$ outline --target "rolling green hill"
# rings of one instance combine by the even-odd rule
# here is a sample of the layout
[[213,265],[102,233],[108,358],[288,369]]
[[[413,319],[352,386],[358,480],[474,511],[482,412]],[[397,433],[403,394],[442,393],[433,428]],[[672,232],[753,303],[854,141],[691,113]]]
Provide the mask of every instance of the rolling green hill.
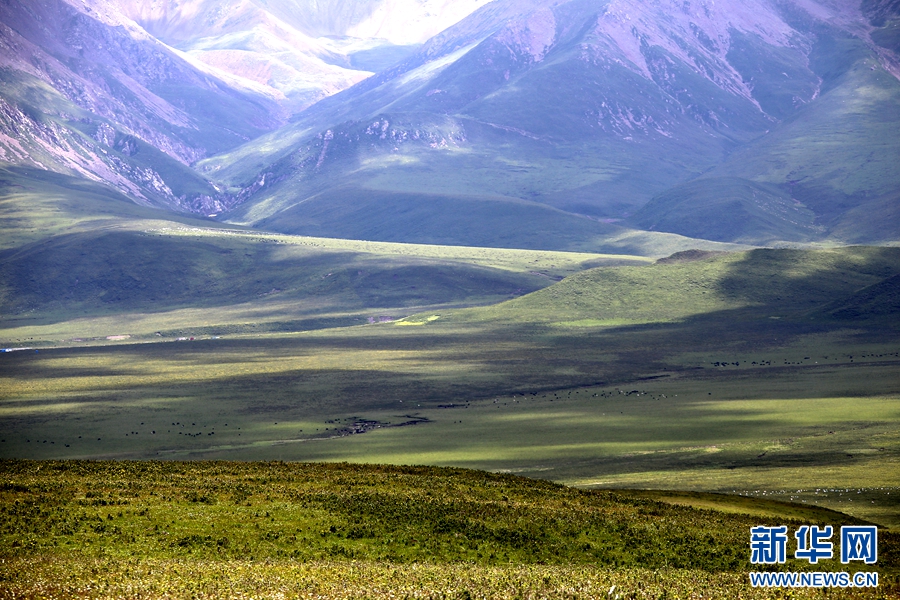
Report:
[[639,257],[361,242],[264,234],[240,229],[223,230],[211,222],[136,205],[104,185],[43,171],[13,167],[0,171],[0,229],[3,233],[0,252],[0,319],[6,340],[91,338],[122,334],[149,336],[164,332],[174,336],[188,327],[195,333],[278,330],[364,323],[373,318],[396,318],[429,307],[495,302],[545,286],[574,271],[600,264],[642,264],[650,261]]
[[[543,277],[445,261],[380,256],[276,244],[229,237],[201,239],[124,230],[115,230],[56,236],[53,240],[0,253],[0,275],[4,289],[3,314],[23,316],[27,322],[36,322],[35,313],[58,319],[131,313],[160,313],[181,309],[205,309],[277,299],[284,306],[295,305],[294,312],[313,309],[325,312],[354,314],[362,310],[403,309],[446,303],[480,302],[505,298],[544,286]],[[6,318],[7,324],[22,320]]]
[[[470,315],[480,320],[499,319],[532,322],[568,322],[585,325],[611,323],[674,321],[704,315],[712,319],[715,315],[740,310],[753,315],[803,317],[830,302],[855,302],[844,298],[857,294],[865,296],[886,285],[885,294],[900,269],[900,248],[849,247],[818,251],[762,249],[739,253],[713,253],[689,252],[676,254],[649,267],[635,268],[595,269],[574,275],[550,287],[498,305],[471,310]],[[888,305],[876,309],[877,300],[873,297],[872,313],[861,311],[855,315],[859,320],[891,311]]]

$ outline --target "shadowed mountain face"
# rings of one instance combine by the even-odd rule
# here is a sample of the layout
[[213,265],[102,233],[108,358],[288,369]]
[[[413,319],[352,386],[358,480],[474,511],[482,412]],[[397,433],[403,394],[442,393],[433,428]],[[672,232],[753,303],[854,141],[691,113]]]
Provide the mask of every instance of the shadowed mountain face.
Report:
[[758,244],[818,241],[880,243],[900,239],[895,207],[900,196],[900,88],[897,46],[898,7],[895,2],[818,0],[683,1],[418,0],[233,2],[98,0],[76,7],[59,0],[7,3],[2,11],[0,160],[106,181],[139,203],[208,215],[275,231],[366,239],[595,250],[638,229],[719,241]]

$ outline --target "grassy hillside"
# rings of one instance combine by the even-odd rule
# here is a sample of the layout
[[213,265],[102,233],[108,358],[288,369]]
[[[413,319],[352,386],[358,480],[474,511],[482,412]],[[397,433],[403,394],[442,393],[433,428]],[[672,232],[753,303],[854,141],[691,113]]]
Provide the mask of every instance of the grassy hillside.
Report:
[[777,240],[800,241],[829,238],[840,243],[882,243],[899,239],[896,190],[900,184],[893,166],[900,158],[900,147],[897,142],[900,86],[896,79],[869,60],[861,61],[841,77],[839,86],[825,93],[815,104],[808,106],[785,124],[734,154],[727,162],[701,178],[663,193],[644,206],[629,222],[637,226],[713,240],[770,243]]
[[[723,319],[791,316],[798,319],[830,301],[842,301],[867,286],[879,284],[897,273],[900,262],[900,248],[851,247],[820,251],[763,249],[731,254],[694,252],[678,253],[647,268],[594,269],[571,277],[551,287],[506,303],[469,312],[470,318],[481,320],[497,319],[577,325],[619,324],[629,322],[668,322],[694,317],[714,318],[719,314]],[[876,315],[874,311],[858,314],[863,317]],[[736,312],[729,318],[727,311]]]
[[210,221],[172,213],[138,205],[119,192],[99,183],[42,170],[8,166],[0,167],[0,249],[5,251],[60,235],[113,227],[136,222],[182,224],[202,227],[210,225]]
[[862,200],[858,204],[836,219],[830,230],[832,239],[847,243],[863,243],[867,240],[873,240],[888,244],[896,244],[897,238],[897,223],[900,223],[900,193],[896,190],[883,195]]
[[[714,243],[658,233],[643,233],[626,245],[617,239],[634,231],[596,219],[634,209],[635,197],[648,197],[666,186],[633,176],[628,165],[639,162],[641,171],[676,182],[687,153],[663,143],[651,158],[635,154],[635,149],[606,141],[563,143],[521,134],[512,127],[487,124],[471,118],[417,113],[388,113],[369,120],[345,122],[324,132],[307,132],[294,151],[268,165],[253,165],[265,173],[262,186],[249,200],[222,217],[230,223],[294,234],[388,241],[614,253],[621,252],[658,256],[693,247],[729,249]],[[235,173],[227,169],[214,175],[229,185],[247,188],[260,181],[259,172],[248,168]],[[258,140],[258,155],[279,154],[269,147],[277,142]],[[592,208],[599,196],[614,209],[607,213]]]
[[[753,526],[826,522],[834,526],[859,522],[839,513],[748,499],[730,506],[744,506],[751,515],[701,510],[632,495],[571,489],[546,482],[458,469],[310,464],[240,463],[24,462],[1,462],[2,487],[4,587],[11,598],[36,594],[85,595],[101,598],[128,595],[218,597],[320,594],[337,598],[405,595],[420,597],[557,597],[623,595],[644,598],[693,594],[756,598],[778,598],[779,591],[754,590],[749,585],[748,529]],[[879,535],[879,593],[890,594],[896,589],[896,533]],[[783,569],[847,570],[847,566],[829,560],[814,567],[792,559]],[[708,495],[703,500],[723,507],[729,502]]]
[[[240,208],[224,216],[227,222],[271,231],[301,235],[426,244],[438,244],[620,254],[657,257],[692,248],[715,250],[734,250],[748,247],[737,244],[720,243],[676,234],[631,229],[566,212],[541,203],[506,197],[465,192],[410,191],[414,182],[407,181],[395,186],[395,182],[377,182],[375,187],[355,183],[322,191],[299,190],[287,184],[272,191],[265,202]],[[448,172],[436,179],[453,179]],[[428,177],[435,178],[434,172],[429,170]]]
[[[202,208],[210,199],[225,200],[207,179],[186,164],[187,157],[207,151],[197,148],[209,143],[217,152],[235,143],[232,131],[213,133],[214,141],[203,136],[221,126],[211,120],[204,124],[209,128],[203,132],[195,128],[184,129],[155,121],[154,128],[141,130],[142,138],[134,134],[133,123],[124,125],[111,118],[104,118],[70,101],[50,85],[28,74],[8,69],[0,69],[0,103],[4,106],[5,116],[0,126],[7,135],[0,145],[4,150],[4,168],[16,165],[21,173],[30,171],[32,178],[53,181],[56,173],[81,179],[81,185],[89,187],[100,181],[126,195],[133,201],[178,212],[198,212],[205,215],[222,209]],[[127,96],[132,93],[113,84],[113,89]],[[221,98],[209,104],[216,105],[223,103]],[[141,101],[130,98],[133,107]],[[181,98],[182,107],[191,102]],[[229,108],[237,109],[239,102]],[[146,138],[158,144],[147,143]]]
[[[900,183],[895,165],[900,159],[900,144],[897,137],[900,108],[900,82],[871,58],[861,56],[833,74],[824,73],[826,81],[821,97],[779,128],[737,152],[723,165],[709,174],[744,177],[758,183],[776,185],[816,214],[816,224],[822,226],[838,241],[851,240],[870,243],[898,239],[898,221],[895,217],[895,195]],[[844,56],[862,42],[841,38],[831,42],[851,47],[832,50]],[[853,218],[844,214],[858,206]]]
[[5,344],[97,338],[119,335],[156,338],[242,331],[289,330],[362,323],[370,319],[397,318],[429,307],[496,302],[543,287],[577,270],[602,264],[645,264],[649,259],[626,256],[381,243],[262,234],[235,228],[221,230],[208,220],[175,215],[136,205],[106,186],[49,172],[10,167],[0,172],[0,326]]
[[761,185],[745,179],[729,177],[699,179],[672,188],[654,198],[638,210],[627,222],[635,226],[652,231],[674,231],[690,237],[761,244],[775,244],[786,241],[807,242],[821,236],[825,228],[816,225],[814,213],[791,198],[788,192],[773,186]]
[[[741,53],[743,46],[760,44],[749,37],[739,36],[733,39],[734,64],[753,85],[755,97],[770,113],[785,118],[757,139],[736,149],[723,163],[694,180],[659,193],[628,220],[632,226],[711,240],[764,244],[829,239],[839,243],[883,243],[900,239],[900,220],[896,215],[897,193],[900,183],[895,165],[900,161],[900,121],[900,81],[884,68],[862,39],[823,26],[815,28],[816,36],[808,64],[797,71],[796,63],[781,56],[794,50],[769,48],[763,52]],[[796,104],[808,95],[797,91],[814,83],[819,87],[810,100]],[[883,29],[872,35],[884,35]]]

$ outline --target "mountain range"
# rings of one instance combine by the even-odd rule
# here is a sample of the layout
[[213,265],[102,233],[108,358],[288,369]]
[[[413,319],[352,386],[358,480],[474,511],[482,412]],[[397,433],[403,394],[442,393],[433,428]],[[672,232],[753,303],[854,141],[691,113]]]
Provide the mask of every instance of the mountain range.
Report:
[[607,0],[361,0],[356,2],[285,0],[82,0],[12,0],[0,6],[0,161],[33,179],[50,172],[110,185],[125,201],[276,232],[386,241],[654,254],[654,248],[714,247],[714,242],[760,245],[823,243],[882,244],[900,240],[900,9],[897,0]]

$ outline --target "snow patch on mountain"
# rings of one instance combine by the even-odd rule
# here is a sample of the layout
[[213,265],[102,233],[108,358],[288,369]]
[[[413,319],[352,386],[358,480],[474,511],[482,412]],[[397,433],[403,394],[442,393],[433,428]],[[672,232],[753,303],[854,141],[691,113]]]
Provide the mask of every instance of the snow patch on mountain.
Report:
[[420,44],[446,29],[493,0],[382,0],[367,19],[348,28],[344,34],[351,37],[362,38],[381,38],[398,45]]

